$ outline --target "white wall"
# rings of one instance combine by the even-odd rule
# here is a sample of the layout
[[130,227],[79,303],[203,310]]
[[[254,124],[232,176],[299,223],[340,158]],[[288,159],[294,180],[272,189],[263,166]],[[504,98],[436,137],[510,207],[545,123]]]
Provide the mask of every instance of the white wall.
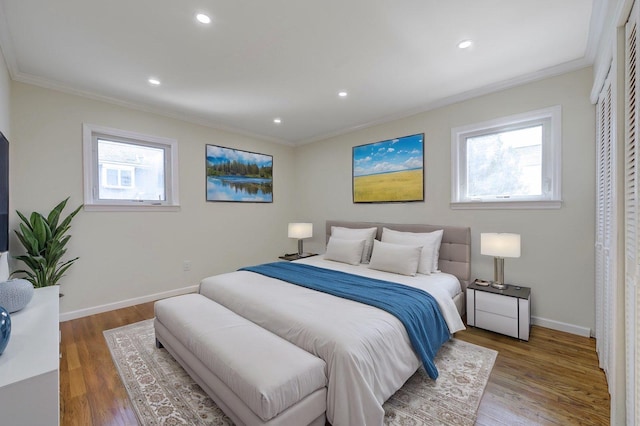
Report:
[[[12,210],[47,212],[65,197],[72,196],[67,211],[83,202],[82,143],[82,123],[88,123],[177,139],[179,144],[180,192],[181,211],[177,212],[80,212],[72,224],[68,255],[81,257],[62,280],[61,314],[71,313],[195,285],[204,277],[233,270],[244,265],[277,260],[277,255],[295,250],[295,242],[287,238],[287,223],[292,219],[293,147],[266,142],[123,107],[20,83],[14,82],[11,90],[12,128],[11,176]],[[274,155],[274,202],[267,204],[245,203],[214,203],[205,201],[205,147],[207,143]],[[22,248],[14,236],[10,248],[14,255]],[[15,229],[19,222],[14,212],[10,218],[10,228]],[[192,271],[183,272],[183,260],[192,261]],[[13,262],[13,270],[21,265]]]
[[[479,233],[484,232],[514,232],[522,235],[522,258],[505,260],[505,279],[510,282],[532,287],[532,313],[540,324],[587,334],[594,326],[594,281],[595,111],[589,100],[593,69],[588,68],[567,74],[484,96],[403,119],[296,148],[298,216],[303,220],[313,221],[316,228],[323,229],[325,219],[359,220],[470,226],[472,231],[472,273],[474,277],[490,279],[493,275],[493,259],[479,254]],[[555,210],[451,210],[449,206],[451,174],[450,135],[451,128],[554,105],[562,105],[562,168],[563,207]],[[425,133],[425,202],[400,204],[352,204],[352,147],[359,145],[421,132]],[[304,244],[307,250],[324,251],[324,232],[316,232],[313,239]]]
[[[11,86],[11,170],[12,210],[45,212],[70,194],[70,207],[82,203],[82,122],[86,122],[153,135],[170,137],[179,140],[181,212],[154,213],[130,212],[82,212],[74,219],[69,254],[81,256],[62,282],[61,314],[69,314],[196,285],[203,276],[234,270],[243,265],[275,260],[280,253],[294,251],[296,243],[285,236],[288,221],[314,221],[314,238],[305,242],[305,250],[324,251],[323,227],[326,219],[341,219],[463,225],[472,226],[472,270],[475,277],[492,278],[492,258],[479,254],[479,232],[516,232],[522,234],[522,258],[505,260],[506,280],[533,287],[533,314],[541,324],[580,333],[594,327],[594,145],[594,107],[588,102],[593,70],[586,69],[500,92],[297,148],[265,142],[132,109],[15,82]],[[450,128],[559,104],[563,107],[563,207],[558,210],[481,210],[463,211],[450,209]],[[351,202],[351,150],[353,146],[420,132],[425,132],[425,203],[357,205]],[[204,199],[204,144],[211,143],[274,155],[274,204],[207,203]],[[191,260],[192,272],[182,272],[182,261]],[[0,109],[4,91],[10,88],[0,80]],[[20,248],[15,237],[10,243],[14,255]],[[11,215],[10,229],[17,227],[17,215]]]
[[9,139],[10,125],[10,82],[11,82],[9,74],[2,51],[0,49],[0,131]]

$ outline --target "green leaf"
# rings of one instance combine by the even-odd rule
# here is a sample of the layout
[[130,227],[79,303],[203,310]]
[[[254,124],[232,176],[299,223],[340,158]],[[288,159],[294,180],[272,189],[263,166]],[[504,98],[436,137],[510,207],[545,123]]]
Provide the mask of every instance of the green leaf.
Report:
[[19,223],[19,229],[13,230],[26,251],[26,254],[14,257],[19,261],[23,262],[26,268],[14,272],[14,274],[21,274],[36,287],[43,287],[57,284],[78,257],[66,261],[62,260],[67,251],[65,247],[71,238],[67,233],[70,229],[71,221],[84,205],[81,205],[60,222],[60,218],[69,198],[67,198],[55,206],[46,217],[37,212],[30,213],[29,218],[17,210],[17,213],[23,223]]
[[31,218],[32,222],[33,232],[33,236],[37,239],[39,248],[42,249],[45,247],[47,241],[50,236],[50,230],[48,230],[48,226],[45,221],[44,217],[38,213],[34,213]]
[[67,198],[58,204],[49,214],[47,220],[52,229],[56,229],[59,217],[69,199],[69,197],[67,197]]
[[24,223],[31,229],[31,226],[29,221],[21,212],[17,211],[16,212],[17,214]]
[[31,229],[30,229],[25,225],[21,223],[20,225],[21,234],[16,232],[28,253],[33,256],[38,256],[40,249],[39,244],[37,239],[34,235]]
[[80,210],[83,206],[84,205],[81,205],[77,208],[63,220],[60,224],[56,233],[60,233],[59,229],[63,228],[65,229],[64,233],[65,232],[69,229],[71,221]]

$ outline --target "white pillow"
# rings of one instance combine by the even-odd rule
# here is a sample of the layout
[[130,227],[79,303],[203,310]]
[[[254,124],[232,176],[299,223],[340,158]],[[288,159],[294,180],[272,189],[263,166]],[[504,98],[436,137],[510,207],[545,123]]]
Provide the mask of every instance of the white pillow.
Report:
[[382,241],[396,244],[415,245],[419,245],[423,247],[420,263],[418,267],[418,272],[422,274],[428,274],[438,271],[438,266],[439,252],[443,233],[443,229],[427,233],[419,233],[395,231],[387,228],[383,228]]
[[369,266],[368,268],[405,275],[415,276],[418,268],[422,247],[418,246],[412,246],[399,244],[385,243],[374,239],[374,247]]
[[364,239],[360,240],[354,240],[342,239],[334,237],[330,237],[324,257],[326,259],[354,265],[358,265],[361,261],[362,254],[365,241]]
[[375,238],[377,230],[377,227],[357,229],[332,226],[331,229],[331,236],[335,236],[336,238],[352,240],[360,240],[364,239],[365,243],[361,258],[361,263],[369,263],[373,246],[373,242]]
[[8,260],[9,252],[3,252],[5,253],[0,253],[0,282],[3,282],[8,281],[10,276],[8,264]]

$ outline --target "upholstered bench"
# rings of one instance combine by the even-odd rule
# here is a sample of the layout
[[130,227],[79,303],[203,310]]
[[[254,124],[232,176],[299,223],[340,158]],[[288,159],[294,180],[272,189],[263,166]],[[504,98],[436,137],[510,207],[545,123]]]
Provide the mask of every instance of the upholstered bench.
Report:
[[314,425],[323,426],[325,422],[327,383],[324,361],[238,315],[221,305],[199,294],[188,294],[155,302],[155,331],[157,345],[166,349],[229,417],[238,425]]

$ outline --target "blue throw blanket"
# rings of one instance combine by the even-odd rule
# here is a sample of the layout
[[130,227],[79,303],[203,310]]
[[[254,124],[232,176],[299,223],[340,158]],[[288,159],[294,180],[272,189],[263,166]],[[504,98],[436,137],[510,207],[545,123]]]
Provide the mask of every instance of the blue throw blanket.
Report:
[[433,360],[440,346],[450,338],[450,333],[436,300],[428,293],[420,289],[400,284],[297,263],[283,262],[275,262],[239,269],[253,272],[340,297],[356,301],[382,309],[396,316],[404,325],[414,349],[420,358],[429,376],[435,380],[438,376],[438,372]]

